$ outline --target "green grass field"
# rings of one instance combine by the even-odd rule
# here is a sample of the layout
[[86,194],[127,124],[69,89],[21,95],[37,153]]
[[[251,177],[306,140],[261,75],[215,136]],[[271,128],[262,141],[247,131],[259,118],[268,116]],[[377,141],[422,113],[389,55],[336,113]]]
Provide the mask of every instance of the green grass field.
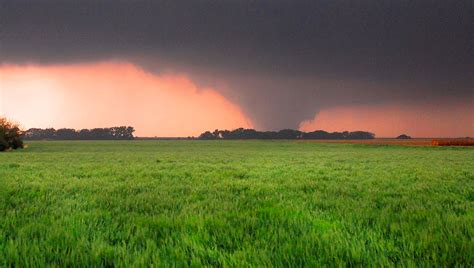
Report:
[[28,149],[0,154],[0,267],[55,266],[79,267],[102,266],[309,266],[387,266],[391,265],[422,266],[474,266],[474,148],[412,147],[389,145],[340,144],[283,141],[159,141],[93,142],[29,142]]

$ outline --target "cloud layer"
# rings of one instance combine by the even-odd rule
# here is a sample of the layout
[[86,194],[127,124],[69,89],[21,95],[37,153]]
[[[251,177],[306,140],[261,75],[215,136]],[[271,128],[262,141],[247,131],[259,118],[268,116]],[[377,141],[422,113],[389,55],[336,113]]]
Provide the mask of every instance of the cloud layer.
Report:
[[403,103],[422,101],[449,106],[474,98],[471,74],[473,59],[471,47],[472,29],[470,11],[473,5],[469,0],[453,1],[298,1],[76,1],[12,1],[0,0],[2,25],[0,64],[65,64],[116,59],[132,62],[153,73],[170,72],[185,75],[200,87],[212,87],[231,101],[238,104],[259,129],[275,129],[298,126],[301,121],[310,119],[322,109],[347,105],[377,106],[392,102]]

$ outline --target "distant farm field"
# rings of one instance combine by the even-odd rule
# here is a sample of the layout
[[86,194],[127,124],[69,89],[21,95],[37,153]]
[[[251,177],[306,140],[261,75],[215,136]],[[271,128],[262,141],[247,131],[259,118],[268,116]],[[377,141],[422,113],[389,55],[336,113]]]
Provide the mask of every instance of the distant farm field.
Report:
[[420,266],[474,266],[474,148],[460,147],[435,147],[365,144],[347,144],[283,141],[85,141],[81,142],[28,142],[28,149],[0,154],[0,267],[58,266],[75,267],[108,266],[289,266],[387,266],[391,265]]

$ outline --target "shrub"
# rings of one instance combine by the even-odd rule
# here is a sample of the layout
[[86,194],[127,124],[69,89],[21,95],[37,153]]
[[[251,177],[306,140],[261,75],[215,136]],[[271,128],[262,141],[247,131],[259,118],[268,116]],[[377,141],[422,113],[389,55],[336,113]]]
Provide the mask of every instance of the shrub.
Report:
[[0,151],[5,151],[11,149],[16,149],[23,148],[23,141],[22,139],[23,133],[18,125],[18,124],[13,123],[6,119],[7,118],[0,117]]

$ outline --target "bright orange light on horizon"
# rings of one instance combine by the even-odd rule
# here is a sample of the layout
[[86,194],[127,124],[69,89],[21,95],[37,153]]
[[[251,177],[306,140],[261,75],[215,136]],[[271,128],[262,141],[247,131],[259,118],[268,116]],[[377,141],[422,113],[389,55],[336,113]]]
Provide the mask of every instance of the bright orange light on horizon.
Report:
[[465,102],[453,107],[447,107],[443,105],[436,105],[436,103],[414,105],[392,104],[365,106],[354,106],[336,107],[322,110],[311,120],[303,121],[300,125],[300,130],[305,131],[312,131],[316,129],[320,129],[328,131],[355,131],[359,130],[368,131],[375,133],[377,137],[395,137],[401,134],[406,134],[416,137],[457,137],[474,136],[474,105],[469,102]]
[[206,130],[212,130],[216,128],[229,129],[240,127],[252,127],[252,123],[244,114],[238,106],[232,103],[211,88],[199,88],[183,75],[153,75],[132,64],[120,62],[107,62],[103,63],[47,66],[30,65],[26,66],[0,66],[0,113],[19,122],[25,127],[85,128],[106,127],[121,125],[131,125],[136,128],[138,136],[180,136],[197,135]]

